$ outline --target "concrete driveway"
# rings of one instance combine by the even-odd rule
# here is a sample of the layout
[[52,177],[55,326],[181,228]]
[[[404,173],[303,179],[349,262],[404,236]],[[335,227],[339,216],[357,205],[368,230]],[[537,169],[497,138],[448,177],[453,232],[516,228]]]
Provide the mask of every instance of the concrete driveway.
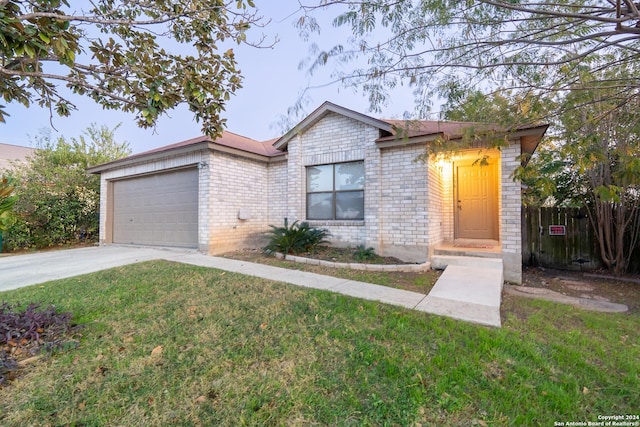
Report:
[[0,256],[0,292],[57,279],[65,278],[94,272],[115,267],[149,260],[165,258],[168,250],[153,248],[117,246],[92,247],[42,252],[23,255],[10,255]]

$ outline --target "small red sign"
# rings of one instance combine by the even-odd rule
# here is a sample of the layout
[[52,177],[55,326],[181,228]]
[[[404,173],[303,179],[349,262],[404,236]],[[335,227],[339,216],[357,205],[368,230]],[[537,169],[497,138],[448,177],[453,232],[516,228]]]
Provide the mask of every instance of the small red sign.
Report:
[[566,227],[563,225],[550,225],[549,228],[549,235],[556,236],[564,236],[566,233]]

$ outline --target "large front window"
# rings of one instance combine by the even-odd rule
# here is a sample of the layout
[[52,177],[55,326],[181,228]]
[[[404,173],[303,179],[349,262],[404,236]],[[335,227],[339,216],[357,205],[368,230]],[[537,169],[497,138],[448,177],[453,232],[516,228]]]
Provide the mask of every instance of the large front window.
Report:
[[364,220],[364,161],[332,164],[307,167],[307,219],[312,220]]

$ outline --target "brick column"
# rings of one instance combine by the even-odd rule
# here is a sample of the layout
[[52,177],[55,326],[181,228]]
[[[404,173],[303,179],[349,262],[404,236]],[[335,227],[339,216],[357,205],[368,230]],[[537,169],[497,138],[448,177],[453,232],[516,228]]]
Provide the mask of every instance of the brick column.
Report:
[[506,148],[502,148],[501,163],[501,234],[502,255],[504,264],[504,274],[505,280],[516,283],[522,283],[522,245],[521,222],[522,203],[521,194],[521,184],[519,180],[514,181],[513,176],[515,170],[520,164],[518,158],[521,154],[519,140]]

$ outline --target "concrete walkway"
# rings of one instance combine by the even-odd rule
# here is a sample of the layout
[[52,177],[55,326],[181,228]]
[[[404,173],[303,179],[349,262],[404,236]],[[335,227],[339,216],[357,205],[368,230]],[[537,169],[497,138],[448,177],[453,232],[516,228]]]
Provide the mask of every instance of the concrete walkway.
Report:
[[483,325],[501,327],[500,309],[503,280],[501,264],[489,263],[490,264],[469,266],[461,265],[448,265],[428,295],[415,309]]
[[[492,326],[500,326],[499,310],[501,286],[488,288],[479,282],[469,286],[469,277],[474,277],[474,283],[481,275],[497,275],[496,271],[482,272],[472,267],[448,267],[429,295],[367,283],[219,257],[214,257],[200,254],[195,251],[110,245],[106,246],[36,253],[32,254],[0,257],[0,291],[12,289],[144,261],[159,259],[224,270],[310,288],[326,290],[363,299],[378,301],[407,308]],[[487,306],[492,313],[487,316]],[[463,274],[462,282],[457,278]]]

